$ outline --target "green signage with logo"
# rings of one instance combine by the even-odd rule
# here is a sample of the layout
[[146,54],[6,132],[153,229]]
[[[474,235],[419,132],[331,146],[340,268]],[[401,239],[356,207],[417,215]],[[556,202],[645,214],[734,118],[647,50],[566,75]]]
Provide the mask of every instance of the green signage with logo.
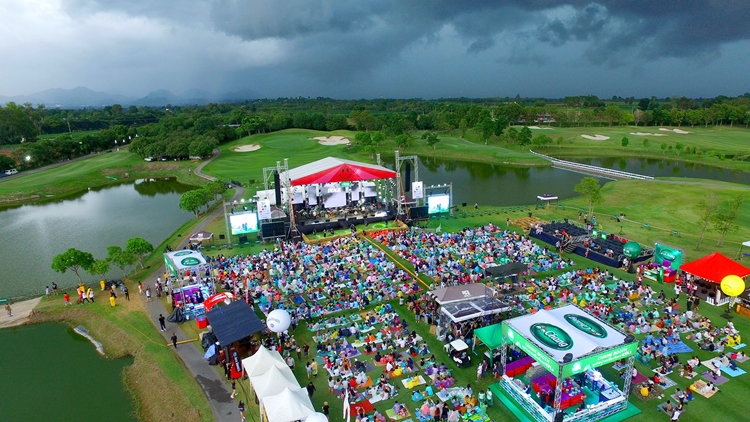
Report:
[[670,268],[678,271],[683,262],[683,251],[680,249],[670,247],[662,244],[656,243],[654,250],[654,263],[663,264],[665,260],[670,262]]
[[186,258],[185,258],[180,261],[181,265],[186,267],[199,265],[201,261],[196,258],[192,257],[188,257]]
[[186,251],[182,251],[174,253],[174,256],[179,257],[179,256],[192,255],[193,253],[193,251],[187,250]]
[[591,336],[602,339],[608,336],[607,330],[602,325],[590,318],[575,314],[565,314],[564,319],[575,328]]
[[165,265],[165,266],[167,270],[172,276],[176,277],[178,276],[178,272],[176,268],[172,265],[172,263],[165,253],[164,257]]
[[582,359],[565,365],[563,368],[563,377],[567,377],[609,364],[610,363],[633,356],[637,352],[638,343],[634,342],[591,356]]
[[563,329],[555,325],[546,323],[535,323],[529,329],[532,336],[543,345],[548,348],[560,351],[566,351],[572,349],[573,345],[573,340]]
[[503,323],[501,326],[504,340],[508,345],[514,345],[526,353],[543,367],[553,374],[557,374],[559,370],[559,366],[557,362],[544,351],[507,325]]

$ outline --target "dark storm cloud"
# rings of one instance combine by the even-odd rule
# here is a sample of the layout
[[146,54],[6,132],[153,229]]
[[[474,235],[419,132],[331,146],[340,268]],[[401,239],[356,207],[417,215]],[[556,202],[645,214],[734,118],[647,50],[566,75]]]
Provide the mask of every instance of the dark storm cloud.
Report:
[[[393,60],[410,45],[436,41],[441,30],[451,26],[466,44],[465,52],[476,54],[496,47],[499,34],[516,38],[519,43],[543,42],[558,48],[572,41],[590,43],[584,56],[596,65],[612,60],[612,54],[638,55],[647,59],[699,56],[723,43],[750,38],[750,1],[726,0],[644,1],[640,0],[560,1],[541,0],[421,1],[387,0],[383,1],[337,0],[240,1],[234,0],[192,1],[102,0],[66,0],[70,8],[79,11],[116,10],[134,15],[157,16],[164,19],[207,21],[216,30],[248,40],[279,38],[292,42],[297,51],[288,63],[292,69],[320,69],[323,60],[337,60],[365,72],[384,60]],[[207,15],[191,16],[187,11],[204,10]],[[530,54],[539,55],[531,48]]]

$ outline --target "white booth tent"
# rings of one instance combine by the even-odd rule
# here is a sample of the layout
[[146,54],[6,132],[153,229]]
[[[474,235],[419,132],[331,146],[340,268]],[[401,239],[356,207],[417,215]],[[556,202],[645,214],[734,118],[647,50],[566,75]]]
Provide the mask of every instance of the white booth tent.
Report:
[[270,396],[266,396],[261,399],[262,405],[265,410],[266,418],[267,422],[291,422],[300,420],[304,420],[315,412],[314,408],[312,404],[305,388],[297,387],[295,388],[285,388],[280,393]]
[[[504,321],[503,325],[511,329],[504,332],[504,336],[510,344],[514,344],[526,350],[520,343],[532,343],[545,354],[529,354],[544,367],[554,374],[558,367],[558,362],[562,362],[569,352],[572,356],[572,363],[603,350],[615,348],[625,344],[625,335],[602,321],[593,317],[574,305],[567,305],[555,309],[545,310]],[[618,353],[611,353],[586,366],[572,368],[572,372],[579,373],[622,358]],[[633,349],[637,347],[637,343],[633,343],[622,349]]]
[[282,369],[272,365],[265,373],[249,378],[251,384],[257,395],[260,399],[280,393],[285,388],[289,388],[294,389],[299,388],[299,384],[288,366]]
[[286,363],[277,351],[270,351],[261,345],[254,355],[251,356],[242,360],[242,366],[248,377],[253,377],[261,375],[269,370],[273,366],[282,369],[288,367]]
[[188,270],[208,264],[205,258],[199,251],[189,250],[179,250],[165,253],[164,256],[165,266],[168,273],[174,277],[178,277],[183,274]]

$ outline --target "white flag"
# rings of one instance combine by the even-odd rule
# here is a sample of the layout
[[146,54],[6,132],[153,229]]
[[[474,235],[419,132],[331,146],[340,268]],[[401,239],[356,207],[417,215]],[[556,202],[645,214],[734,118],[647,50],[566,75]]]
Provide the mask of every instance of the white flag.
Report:
[[350,411],[350,406],[348,389],[346,389],[346,390],[343,407],[343,417],[345,417],[347,422],[350,422],[350,416],[351,418]]

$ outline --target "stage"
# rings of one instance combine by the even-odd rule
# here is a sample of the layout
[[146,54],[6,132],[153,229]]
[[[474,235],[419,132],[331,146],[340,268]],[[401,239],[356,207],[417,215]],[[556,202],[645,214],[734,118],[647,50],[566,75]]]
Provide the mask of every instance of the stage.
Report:
[[300,219],[297,220],[297,227],[299,232],[307,235],[321,233],[327,230],[331,230],[336,231],[344,229],[350,229],[352,225],[358,228],[362,226],[367,230],[372,224],[386,222],[386,227],[392,225],[387,223],[396,219],[395,213],[388,211],[382,211],[370,214],[364,214],[360,213],[332,218],[320,219],[308,219],[304,220]]

